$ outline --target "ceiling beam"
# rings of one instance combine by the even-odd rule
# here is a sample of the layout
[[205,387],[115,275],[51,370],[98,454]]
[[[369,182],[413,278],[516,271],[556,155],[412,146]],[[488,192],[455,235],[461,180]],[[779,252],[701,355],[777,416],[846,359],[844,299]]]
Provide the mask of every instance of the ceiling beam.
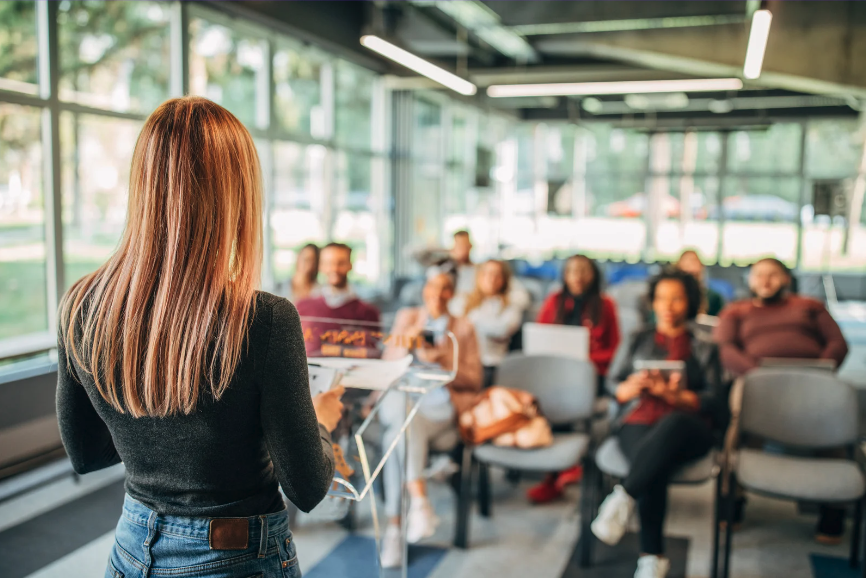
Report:
[[599,64],[595,65],[498,68],[494,69],[469,69],[469,75],[474,83],[479,86],[484,87],[495,84],[525,84],[548,83],[623,81],[628,80],[662,80],[688,78],[686,74],[622,65]]
[[734,14],[723,14],[721,15],[689,16],[679,16],[652,18],[643,18],[612,20],[531,24],[510,26],[508,29],[522,36],[529,36],[597,33],[696,27],[738,24],[746,21],[746,16]]

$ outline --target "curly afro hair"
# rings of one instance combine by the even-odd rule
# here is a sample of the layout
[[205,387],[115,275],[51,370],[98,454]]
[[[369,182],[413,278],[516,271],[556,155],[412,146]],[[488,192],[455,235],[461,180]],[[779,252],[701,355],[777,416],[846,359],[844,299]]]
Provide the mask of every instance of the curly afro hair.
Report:
[[681,283],[685,291],[688,300],[687,317],[688,320],[693,320],[699,313],[703,299],[703,292],[699,283],[692,275],[670,267],[663,270],[650,281],[648,295],[650,305],[654,301],[657,287],[661,281],[675,281]]

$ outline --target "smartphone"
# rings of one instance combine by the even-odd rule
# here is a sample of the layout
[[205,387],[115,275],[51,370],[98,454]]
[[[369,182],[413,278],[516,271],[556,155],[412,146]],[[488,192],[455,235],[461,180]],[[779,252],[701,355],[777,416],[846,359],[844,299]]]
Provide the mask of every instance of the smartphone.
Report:
[[432,347],[435,346],[435,337],[432,331],[424,331],[424,340],[428,345]]

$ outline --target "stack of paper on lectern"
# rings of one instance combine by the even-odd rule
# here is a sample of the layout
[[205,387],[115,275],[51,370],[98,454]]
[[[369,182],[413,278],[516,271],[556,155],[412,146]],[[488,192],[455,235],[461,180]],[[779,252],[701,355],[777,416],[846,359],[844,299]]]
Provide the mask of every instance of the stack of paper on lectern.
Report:
[[308,366],[309,380],[311,395],[314,397],[319,394],[328,391],[336,386],[342,380],[343,372],[331,367],[322,367],[321,365],[310,363]]
[[[369,359],[357,359],[337,357],[315,357],[313,363],[318,366],[317,370],[330,370],[341,373],[341,377],[337,383],[348,388],[354,388],[376,390],[384,390],[403,376],[407,371],[412,362],[412,355],[407,355],[399,359],[393,360]],[[314,365],[309,367],[313,369]]]

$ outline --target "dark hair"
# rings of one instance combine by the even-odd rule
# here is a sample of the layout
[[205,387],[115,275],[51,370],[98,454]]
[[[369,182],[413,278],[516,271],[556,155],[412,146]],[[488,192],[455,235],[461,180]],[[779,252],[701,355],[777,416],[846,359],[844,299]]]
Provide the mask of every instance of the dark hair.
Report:
[[569,293],[565,278],[565,273],[568,262],[573,260],[582,259],[588,263],[593,271],[593,280],[584,291],[583,296],[583,310],[580,317],[587,313],[594,324],[599,322],[601,315],[601,297],[602,275],[597,263],[592,259],[584,255],[576,254],[567,258],[563,263],[561,281],[563,288],[559,296],[556,318],[556,323],[562,323],[565,318],[565,304]]
[[324,251],[327,249],[338,249],[343,250],[348,252],[350,257],[352,253],[352,248],[346,244],[342,243],[335,242],[331,242],[324,246],[320,251]]
[[654,300],[657,288],[662,281],[676,281],[682,284],[688,301],[687,314],[687,319],[692,320],[698,315],[703,301],[703,295],[699,282],[691,275],[674,268],[668,267],[650,280],[648,296],[651,305]]
[[470,234],[467,230],[459,230],[453,234],[453,238],[461,237],[465,237],[469,238]]
[[765,257],[753,263],[752,267],[761,263],[769,262],[773,264],[780,269],[783,273],[789,277],[793,277],[792,273],[788,266],[778,259],[773,257]]

